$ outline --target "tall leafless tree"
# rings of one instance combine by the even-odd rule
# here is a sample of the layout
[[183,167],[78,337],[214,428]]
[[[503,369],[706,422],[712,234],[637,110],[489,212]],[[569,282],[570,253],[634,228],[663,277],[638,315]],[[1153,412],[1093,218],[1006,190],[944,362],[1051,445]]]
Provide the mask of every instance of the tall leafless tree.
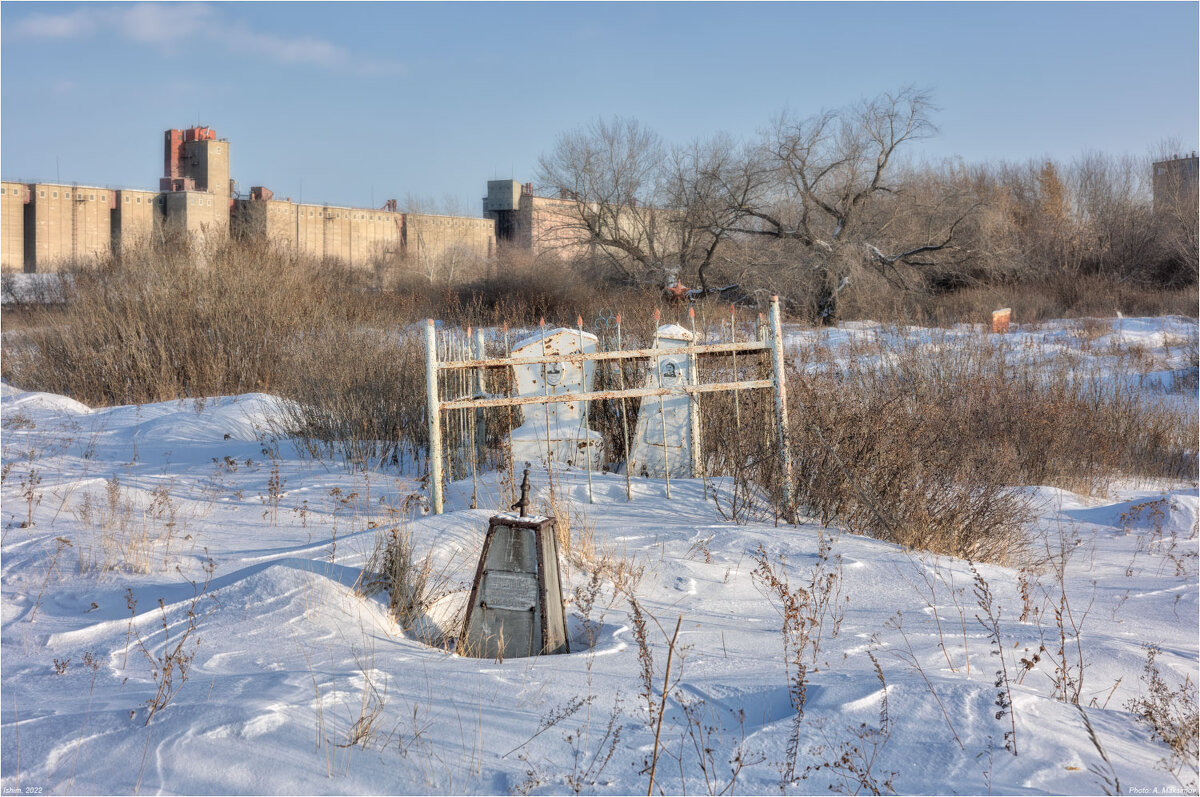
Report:
[[550,216],[546,237],[574,247],[585,246],[605,260],[617,273],[633,283],[658,278],[670,267],[673,229],[657,206],[662,194],[664,146],[659,136],[631,118],[595,119],[579,129],[560,136],[553,150],[539,159],[538,180],[542,191],[563,201],[561,208]]
[[760,200],[768,183],[768,170],[756,146],[739,144],[727,135],[719,134],[707,140],[698,140],[687,146],[674,148],[668,161],[667,186],[667,205],[678,212],[674,219],[679,229],[680,272],[689,276],[694,274],[702,289],[710,291],[709,269],[716,262],[719,249],[727,244],[745,218],[742,208]]
[[971,207],[947,216],[945,202],[933,209],[921,234],[903,239],[894,238],[888,226],[889,215],[878,211],[905,190],[897,179],[900,150],[910,143],[936,132],[930,117],[934,109],[928,93],[908,88],[848,107],[801,119],[787,113],[778,117],[763,138],[761,180],[745,193],[729,191],[726,198],[743,222],[731,228],[731,232],[796,241],[808,252],[808,263],[823,286],[818,298],[817,314],[829,321],[836,316],[836,298],[849,279],[850,267],[856,262],[868,265],[900,289],[908,286],[900,267],[929,268],[953,246],[956,227],[970,214]]

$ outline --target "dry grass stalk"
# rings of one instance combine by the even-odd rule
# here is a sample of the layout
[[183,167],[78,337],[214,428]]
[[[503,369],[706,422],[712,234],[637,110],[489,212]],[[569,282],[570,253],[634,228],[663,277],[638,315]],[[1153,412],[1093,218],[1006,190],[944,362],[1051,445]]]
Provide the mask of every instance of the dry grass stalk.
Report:
[[1159,767],[1170,773],[1182,790],[1196,792],[1200,755],[1200,702],[1197,685],[1189,675],[1174,690],[1165,680],[1157,661],[1160,649],[1148,645],[1146,662],[1140,680],[1145,693],[1128,702],[1126,708],[1151,727],[1154,736],[1167,746],[1169,755],[1160,761]]
[[1004,732],[1004,747],[1016,757],[1018,753],[1011,685],[1000,627],[1000,609],[995,605],[989,584],[972,562],[971,567],[974,578],[974,590],[978,606],[982,613],[976,615],[976,619],[987,633],[992,655],[999,657],[999,668],[996,672],[993,684],[996,689],[995,705],[996,709],[995,718],[1000,721],[1007,715],[1010,721],[1010,730]]
[[781,559],[772,562],[761,545],[753,555],[756,565],[753,574],[755,583],[777,606],[783,618],[781,630],[789,698],[794,714],[781,774],[784,785],[797,779],[796,765],[800,751],[802,723],[805,715],[809,672],[817,670],[824,637],[833,638],[838,635],[846,603],[841,594],[842,571],[840,557],[831,558],[831,542],[821,534],[817,562],[810,570],[802,586],[792,587],[789,581],[786,562]]
[[[376,545],[364,567],[356,589],[360,595],[368,596],[387,591],[389,613],[403,629],[410,629],[432,603],[445,594],[448,567],[437,569],[430,551],[423,557],[417,557],[411,532],[403,525],[379,529],[376,539]],[[438,640],[421,640],[434,645]]]
[[[134,492],[123,485],[116,474],[105,480],[103,499],[97,499],[92,492],[86,492],[74,512],[79,522],[75,547],[80,571],[95,570],[123,570],[139,573],[150,573],[159,565],[169,570],[171,560],[171,544],[176,533],[182,530],[179,511],[167,485],[159,485],[150,494],[150,500],[144,508],[139,508]],[[185,534],[194,549],[195,540]]]
[[163,637],[162,654],[154,653],[133,622],[136,612],[136,602],[131,591],[127,591],[127,600],[131,613],[130,629],[134,640],[150,665],[152,676],[156,686],[156,694],[145,702],[148,709],[145,725],[149,725],[156,713],[168,705],[188,679],[200,640],[195,634],[200,618],[198,609],[209,588],[215,568],[212,558],[207,558],[204,565],[205,580],[201,586],[192,581],[193,593],[186,610],[186,622],[182,631],[173,637],[168,623],[166,606],[162,598],[158,599]]
[[671,666],[682,621],[682,616],[678,616],[677,623],[668,645],[668,655],[663,675],[663,684],[661,694],[661,700],[657,707],[657,717],[651,716],[655,721],[655,736],[649,775],[647,796],[652,797],[654,789],[654,781],[659,755],[661,732],[669,691]]

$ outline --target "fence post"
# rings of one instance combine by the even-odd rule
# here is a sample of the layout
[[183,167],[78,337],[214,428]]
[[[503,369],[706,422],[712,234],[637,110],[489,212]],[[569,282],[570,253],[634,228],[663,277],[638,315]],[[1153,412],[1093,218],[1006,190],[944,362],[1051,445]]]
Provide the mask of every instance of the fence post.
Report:
[[434,319],[428,319],[425,331],[428,435],[429,455],[429,476],[431,511],[435,516],[443,512],[442,460],[442,449],[440,411],[438,395],[438,367]]
[[[703,462],[701,444],[701,417],[700,394],[692,394],[689,398],[689,432],[691,440],[691,458],[690,465],[692,478],[704,480]],[[689,357],[690,384],[694,386],[699,385],[698,356],[693,352]],[[700,342],[696,335],[695,324],[695,312],[694,307],[689,307],[690,328],[692,335],[691,345],[695,346]],[[707,499],[707,485],[704,481],[704,492]]]
[[[481,408],[476,410],[476,438],[475,442],[477,457],[486,451],[487,429],[485,410]],[[475,358],[481,360],[486,359],[486,344],[483,329],[475,329]],[[486,395],[486,389],[487,385],[485,368],[479,367],[476,372],[475,395],[480,396]]]
[[771,339],[771,352],[776,412],[782,470],[783,488],[783,516],[789,522],[795,522],[795,513],[792,504],[793,481],[792,462],[789,443],[790,439],[787,414],[786,377],[779,300],[778,295],[773,295],[771,299],[769,332]]

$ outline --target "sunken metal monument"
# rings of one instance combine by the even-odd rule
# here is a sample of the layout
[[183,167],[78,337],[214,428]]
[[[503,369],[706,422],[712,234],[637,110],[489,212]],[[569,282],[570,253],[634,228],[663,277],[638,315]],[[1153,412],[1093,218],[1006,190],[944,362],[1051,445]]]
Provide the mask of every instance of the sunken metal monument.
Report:
[[527,516],[529,501],[529,467],[527,462],[521,486],[521,497],[513,506],[519,513],[507,512],[490,518],[456,651],[459,655],[478,658],[506,659],[569,652],[554,517]]

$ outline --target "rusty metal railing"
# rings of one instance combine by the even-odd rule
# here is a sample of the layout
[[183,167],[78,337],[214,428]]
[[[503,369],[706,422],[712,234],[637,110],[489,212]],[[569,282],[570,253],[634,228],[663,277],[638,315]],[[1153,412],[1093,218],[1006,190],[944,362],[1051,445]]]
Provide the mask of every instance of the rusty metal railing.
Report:
[[[485,358],[481,335],[475,338],[475,358],[439,361],[434,320],[428,319],[425,330],[430,503],[433,514],[442,514],[444,501],[442,439],[442,414],[450,411],[531,405],[681,395],[693,397],[707,393],[762,389],[773,389],[785,499],[784,515],[790,520],[794,515],[791,503],[792,466],[788,442],[786,387],[781,321],[778,297],[772,296],[769,319],[764,340],[708,344],[695,344],[669,349],[655,348],[545,355],[532,357]],[[770,379],[739,380],[704,384],[698,382],[698,368],[692,367],[693,383],[669,387],[653,387],[524,396],[486,395],[482,390],[484,370],[526,365],[621,360],[656,359],[662,356],[686,355],[693,358],[750,353],[769,352],[772,374]],[[439,374],[474,368],[480,390],[474,395],[445,400],[439,398]],[[693,471],[699,461],[699,454],[693,453]],[[693,439],[693,446],[698,446],[700,441]]]

